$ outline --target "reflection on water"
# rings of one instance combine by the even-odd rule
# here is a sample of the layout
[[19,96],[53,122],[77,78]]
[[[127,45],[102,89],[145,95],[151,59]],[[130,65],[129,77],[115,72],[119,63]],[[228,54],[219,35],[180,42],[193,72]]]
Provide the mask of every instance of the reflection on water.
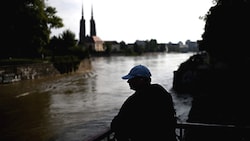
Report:
[[175,95],[171,90],[172,85],[173,71],[177,69],[180,63],[193,54],[170,54],[162,53],[160,54],[153,54],[142,56],[128,57],[124,56],[104,57],[92,58],[92,71],[85,74],[74,74],[58,77],[35,80],[28,80],[11,84],[0,85],[0,134],[1,132],[0,140],[25,141],[76,141],[84,140],[109,127],[109,123],[113,117],[118,111],[124,100],[133,92],[125,81],[120,78],[124,75],[135,65],[144,64],[150,68],[152,75],[152,83],[161,83],[168,91],[172,92],[173,97],[178,116],[180,121],[186,120],[190,105],[191,98],[187,97]]

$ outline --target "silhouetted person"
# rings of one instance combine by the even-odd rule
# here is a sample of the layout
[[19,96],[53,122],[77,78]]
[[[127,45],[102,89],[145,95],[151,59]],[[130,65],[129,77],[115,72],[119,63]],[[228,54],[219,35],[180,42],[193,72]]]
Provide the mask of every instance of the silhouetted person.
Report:
[[142,65],[137,65],[132,68],[128,74],[121,78],[127,80],[131,89],[135,91],[123,104],[118,114],[114,118],[111,123],[111,129],[115,132],[115,136],[118,141],[157,141],[161,140],[168,141],[176,141],[176,135],[175,131],[176,121],[175,111],[172,99],[171,94],[160,85],[158,84],[151,84],[151,74],[148,68]]

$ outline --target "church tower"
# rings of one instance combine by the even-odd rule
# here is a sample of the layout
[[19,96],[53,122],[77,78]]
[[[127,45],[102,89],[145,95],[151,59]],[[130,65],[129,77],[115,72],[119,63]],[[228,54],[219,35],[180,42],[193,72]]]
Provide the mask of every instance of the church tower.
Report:
[[104,48],[103,43],[104,43],[96,34],[96,29],[95,22],[93,16],[93,6],[91,7],[91,11],[90,28],[90,35],[86,35],[85,21],[84,17],[83,6],[82,9],[82,16],[80,22],[80,28],[79,39],[79,43],[77,44],[82,45],[87,48],[92,52],[103,52],[104,50]]
[[91,14],[90,27],[90,34],[91,38],[92,36],[96,36],[96,31],[95,22],[93,16],[93,5],[91,8]]
[[86,34],[85,22],[83,10],[83,4],[82,6],[82,16],[80,22],[80,27],[79,40],[79,44],[83,44],[85,40]]

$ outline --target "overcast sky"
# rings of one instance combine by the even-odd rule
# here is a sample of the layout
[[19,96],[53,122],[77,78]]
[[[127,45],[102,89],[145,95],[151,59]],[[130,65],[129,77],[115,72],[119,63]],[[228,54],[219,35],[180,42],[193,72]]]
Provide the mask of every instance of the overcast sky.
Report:
[[79,25],[82,13],[82,5],[84,12],[84,16],[86,24],[86,34],[89,35],[90,29],[91,7],[93,5],[93,14],[96,25],[96,33],[102,40],[107,41],[115,40],[119,42],[124,41],[127,43],[133,43],[137,40],[147,40],[156,39],[158,43],[166,43],[171,42],[176,43],[180,41],[184,43],[187,40],[195,41],[201,39],[201,36],[204,31],[205,22],[199,18],[207,13],[210,7],[213,6],[212,0],[47,0],[47,4],[57,9],[57,15],[63,19],[64,27],[56,30],[52,30],[52,34],[57,36],[67,29],[75,33],[77,39],[79,39]]

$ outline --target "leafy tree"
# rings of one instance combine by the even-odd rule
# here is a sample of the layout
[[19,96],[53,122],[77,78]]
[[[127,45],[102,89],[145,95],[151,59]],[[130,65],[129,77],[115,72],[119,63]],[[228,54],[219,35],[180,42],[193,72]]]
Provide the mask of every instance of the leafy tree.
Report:
[[59,37],[53,36],[50,41],[50,43],[48,47],[48,50],[51,50],[52,54],[52,61],[55,67],[62,73],[68,73],[77,70],[78,66],[79,66],[80,62],[83,58],[88,57],[88,50],[83,50],[87,48],[77,44],[77,40],[75,39],[75,35],[72,31],[68,30],[65,30]]
[[[193,101],[188,117],[187,122],[194,122],[229,125],[236,125],[236,127],[246,127],[250,125],[250,116],[248,112],[248,107],[250,106],[248,98],[250,94],[246,93],[249,89],[248,81],[250,80],[250,61],[249,46],[250,20],[249,21],[250,13],[250,0],[216,0],[217,4],[215,6],[211,7],[207,15],[206,20],[205,31],[202,36],[202,40],[199,44],[200,48],[208,54],[209,62],[207,67],[203,67],[196,66],[193,80],[189,88],[193,94]],[[191,129],[185,130],[185,141],[196,141],[200,140],[205,141],[219,141],[223,140],[232,141],[249,141],[250,139],[249,130],[245,129],[238,132],[237,130],[223,130],[219,129],[211,130],[207,129],[201,130]],[[195,60],[191,59],[193,65]]]
[[142,55],[144,51],[144,48],[142,46],[137,44],[138,43],[134,43],[134,52],[138,54],[138,55]]
[[149,48],[150,46],[149,50],[150,52],[154,52],[158,51],[158,49],[157,40],[153,39],[152,38],[149,42]]
[[46,50],[49,50],[47,51],[52,53],[50,53],[52,56],[52,60],[54,60],[54,57],[57,56],[65,56],[69,55],[78,57],[80,59],[84,58],[88,56],[88,51],[83,49],[86,49],[86,47],[82,46],[77,44],[77,40],[75,39],[75,35],[72,31],[68,30],[65,30],[59,37],[53,36],[50,41],[49,45],[47,46]]
[[110,54],[111,56],[111,52],[116,52],[116,50],[112,50],[112,43],[108,42],[105,42],[104,45],[106,49],[105,50],[105,54],[109,56]]
[[48,44],[51,31],[52,28],[58,28],[63,26],[61,18],[55,16],[56,11],[55,8],[50,7],[45,4],[44,0],[14,0],[5,2],[6,15],[8,18],[3,22],[4,32],[3,42],[2,42],[4,46],[1,46],[0,50],[1,54],[1,58],[17,57],[20,58],[34,58],[41,57],[42,52],[44,47]]
[[122,42],[121,40],[120,45],[121,50],[125,50],[127,47],[126,43],[123,41]]
[[50,6],[48,6],[45,10],[45,12],[48,18],[48,25],[50,30],[53,28],[60,28],[64,26],[62,22],[62,19],[60,17],[56,16],[57,11],[56,10],[56,9]]
[[250,13],[250,4],[249,0],[214,0],[218,3],[215,6],[211,7],[205,19],[206,20],[205,31],[202,36],[202,40],[199,45],[201,50],[205,50],[209,53],[211,64],[219,61],[231,63],[236,63],[242,60],[249,60],[250,56],[248,52],[248,48],[249,44],[248,42],[249,38],[248,34],[250,33],[250,19],[249,21]]
[[67,30],[63,32],[61,36],[63,43],[62,44],[62,48],[64,48],[66,50],[73,47],[76,47],[77,43],[77,41],[75,39],[75,35],[72,31],[68,30]]

